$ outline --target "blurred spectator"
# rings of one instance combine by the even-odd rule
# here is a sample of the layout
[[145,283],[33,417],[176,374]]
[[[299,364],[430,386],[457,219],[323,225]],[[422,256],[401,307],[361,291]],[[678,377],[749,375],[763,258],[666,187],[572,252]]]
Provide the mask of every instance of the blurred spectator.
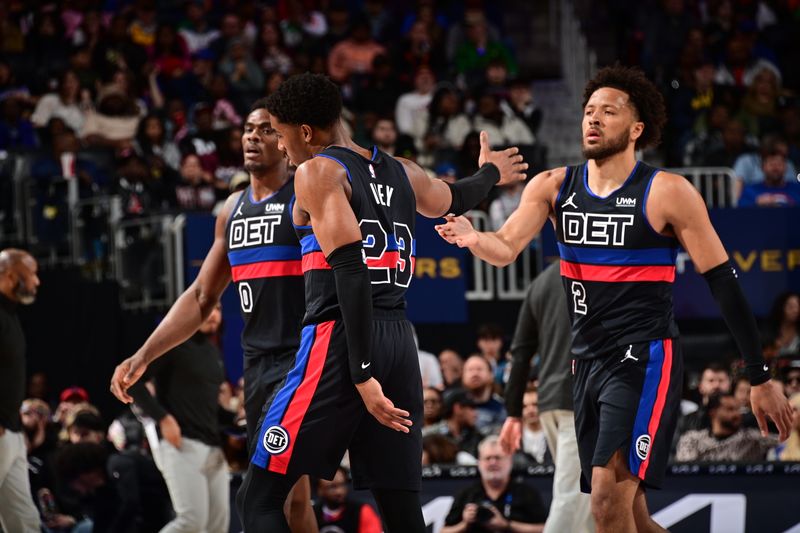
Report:
[[134,13],[134,17],[128,29],[131,36],[132,41],[139,46],[146,47],[152,46],[158,39],[157,33],[160,28],[157,27],[156,12],[156,5],[155,0],[139,0],[135,2]]
[[795,170],[791,162],[787,160],[787,149],[785,144],[766,144],[762,146],[760,158],[763,181],[751,183],[745,185],[738,202],[738,207],[788,207],[800,205],[800,184],[787,177],[787,173],[794,174]]
[[396,74],[390,58],[384,54],[379,54],[374,57],[372,65],[372,73],[355,91],[353,106],[354,110],[370,115],[389,116],[394,113],[397,100],[403,92],[403,88]]
[[445,436],[440,434],[429,434],[423,437],[422,442],[423,451],[421,464],[425,466],[439,464],[473,465],[477,463],[476,458],[466,452],[460,451],[457,446],[452,440]]
[[495,231],[499,230],[511,214],[516,210],[519,205],[525,185],[522,181],[499,187],[499,194],[491,203],[489,207],[489,215],[492,229]]
[[794,359],[790,364],[782,373],[782,381],[784,385],[784,391],[787,397],[790,397],[800,393],[800,360]]
[[285,48],[283,43],[282,34],[277,24],[270,21],[262,23],[261,28],[255,48],[255,57],[265,72],[269,73],[277,71],[285,75],[289,74],[292,68],[292,60]]
[[463,376],[463,385],[475,403],[477,417],[476,426],[479,430],[488,433],[500,427],[505,419],[506,415],[505,407],[500,397],[494,393],[494,386],[491,365],[487,359],[480,355],[473,355],[464,363]]
[[187,46],[189,53],[194,53],[200,50],[208,48],[214,40],[218,38],[220,34],[219,30],[210,27],[207,7],[205,2],[199,1],[189,1],[185,3],[185,19],[179,32]]
[[103,79],[109,79],[114,71],[121,69],[128,69],[133,72],[141,72],[147,60],[147,54],[144,48],[134,43],[128,32],[126,14],[119,13],[112,15],[108,30],[100,39],[96,46],[92,48],[91,63]]
[[642,45],[641,60],[642,66],[646,73],[660,85],[665,85],[676,76],[679,57],[686,41],[687,36],[695,22],[687,9],[683,0],[661,0],[659,4],[659,9],[648,18],[648,23],[644,30],[644,41]]
[[505,367],[508,362],[505,358],[503,350],[504,338],[504,332],[501,326],[495,323],[486,323],[479,326],[477,330],[477,339],[476,343],[479,352],[491,365],[494,378],[497,383],[502,384]]
[[190,154],[196,155],[200,160],[202,168],[206,171],[213,174],[219,164],[219,157],[217,144],[218,136],[213,127],[213,110],[207,102],[200,102],[193,108],[193,122],[194,128],[181,139],[176,139],[179,143],[179,147],[184,157]]
[[538,393],[536,387],[530,386],[523,396],[523,408],[522,417],[523,427],[520,452],[525,455],[527,464],[552,464],[552,459],[549,453],[544,431],[539,417],[538,400]]
[[38,142],[33,125],[26,117],[24,113],[23,106],[24,100],[14,95],[3,98],[0,102],[0,150],[19,149],[32,149],[36,147]]
[[[697,154],[691,159],[703,165],[712,166],[735,167],[737,161],[742,157],[750,156],[744,152],[755,149],[748,141],[745,125],[737,118],[726,118],[719,121],[721,130],[719,143],[714,143],[712,138],[708,147],[698,147],[693,151]],[[709,124],[708,136],[714,135],[714,122]]]
[[212,128],[215,130],[223,130],[235,126],[241,126],[243,122],[232,101],[229,97],[229,89],[226,77],[219,73],[213,75],[210,79],[208,90],[212,105]]
[[319,479],[317,486],[318,499],[314,505],[314,511],[320,531],[333,531],[345,533],[381,533],[383,530],[380,519],[375,511],[369,504],[352,500],[348,496],[348,473],[343,467],[338,467],[332,480]]
[[788,355],[800,352],[800,294],[792,291],[786,291],[778,296],[773,303],[767,326],[767,337],[776,339],[778,355]]
[[38,399],[29,398],[23,401],[20,411],[20,417],[27,447],[28,469],[32,494],[36,495],[40,489],[47,488],[51,489],[56,485],[53,476],[53,455],[58,445],[58,427],[50,422],[50,408],[46,403]]
[[[321,38],[328,33],[328,23],[324,14],[317,10],[306,8],[305,2],[298,0],[288,0],[280,5],[283,9],[278,12],[280,24],[286,46],[291,49],[301,48],[309,43]],[[339,12],[346,12],[345,3],[331,5],[339,7]]]
[[[762,183],[765,178],[763,167],[763,160],[764,154],[781,154],[784,158],[788,157],[788,146],[784,139],[777,135],[771,134],[763,137],[760,144],[760,150],[755,152],[741,155],[734,164],[733,168],[735,173],[741,184],[739,185],[740,189],[747,185]],[[787,162],[782,174],[782,179],[790,182],[794,180],[795,167],[791,162]]]
[[213,174],[202,167],[198,155],[188,154],[184,158],[180,168],[180,181],[175,188],[175,194],[178,206],[181,210],[188,211],[198,210],[211,212],[216,202],[216,184],[220,182]]
[[386,53],[386,49],[372,38],[369,23],[364,17],[354,22],[348,38],[335,45],[328,56],[328,71],[331,79],[339,83],[344,83],[350,81],[351,76],[355,74],[368,74],[372,73],[375,56]]
[[432,387],[442,391],[444,384],[441,370],[439,362],[435,355],[424,350],[419,350],[419,343],[416,331],[414,331],[414,340],[418,353],[421,374],[423,387]]
[[486,131],[489,135],[490,145],[494,148],[512,145],[532,145],[535,141],[533,134],[524,122],[514,114],[507,114],[502,111],[499,97],[490,93],[485,93],[478,99],[477,112],[473,120],[473,128],[478,131]]
[[81,132],[85,119],[84,107],[89,104],[81,102],[80,82],[74,71],[67,70],[61,75],[56,92],[46,94],[40,98],[31,117],[33,124],[38,128],[44,128],[53,117],[61,118],[68,127],[76,132]]
[[512,457],[503,451],[496,436],[489,436],[480,443],[479,450],[478,467],[480,474],[480,481],[458,493],[445,520],[445,527],[441,528],[441,533],[515,531],[542,532],[547,515],[547,511],[537,490],[522,482],[511,479]]
[[70,412],[79,404],[88,404],[89,400],[89,395],[83,387],[72,386],[63,390],[59,396],[59,403],[53,416],[53,419],[59,426],[64,427],[66,423],[66,419]]
[[430,386],[426,386],[423,390],[423,427],[428,427],[440,422],[442,415],[442,392],[438,389]]
[[690,414],[679,418],[676,434],[676,440],[682,434],[690,430],[696,430],[709,428],[711,424],[708,411],[708,402],[712,396],[723,393],[728,394],[731,390],[731,379],[728,370],[720,363],[713,362],[707,365],[702,372],[697,391],[699,397],[698,408]]
[[788,439],[784,442],[777,445],[770,459],[780,461],[800,461],[800,393],[795,393],[789,400],[793,410],[792,424],[791,433]]
[[410,74],[426,68],[432,72],[442,72],[445,66],[441,48],[436,47],[430,30],[430,26],[422,20],[417,20],[409,29],[399,47],[396,64],[401,77],[406,84],[411,81]]
[[750,428],[758,428],[757,421],[752,411],[750,396],[751,387],[748,377],[740,373],[734,380],[732,390],[734,396],[739,404],[740,412],[742,416],[742,426]]
[[158,114],[149,114],[139,123],[134,144],[134,149],[137,155],[143,159],[151,169],[162,175],[177,171],[180,167],[181,157],[180,152],[176,144],[167,139],[163,121]]
[[241,111],[247,108],[249,103],[257,99],[262,94],[264,87],[264,73],[251,54],[248,43],[242,38],[234,38],[229,41],[225,54],[219,64],[219,71],[227,77],[234,92],[234,99],[237,110]]
[[509,49],[499,41],[491,38],[488,30],[487,23],[483,14],[477,11],[472,11],[465,14],[466,40],[455,52],[455,66],[458,73],[464,76],[467,86],[473,88],[480,82],[489,63],[496,59],[503,62],[511,76],[515,76],[517,72],[517,65]]
[[[458,178],[469,176],[475,173],[478,169],[477,163],[479,159],[480,149],[480,137],[479,132],[472,130],[464,138],[462,147],[456,155],[455,160],[457,171]],[[488,199],[483,201],[478,207],[485,211]]]
[[36,399],[43,400],[46,404],[49,399],[49,394],[47,373],[43,372],[33,372],[28,380],[27,397],[31,399]]
[[68,441],[73,444],[82,443],[93,443],[100,444],[105,441],[107,427],[96,410],[84,409],[77,408],[70,413],[67,417],[65,427],[68,437]]
[[[125,150],[117,162],[117,180],[115,193],[120,195],[123,209],[123,215],[127,217],[136,217],[151,214],[160,210],[170,200],[174,201],[174,191],[169,191],[167,185],[172,185],[167,181],[162,181],[163,175],[158,174],[158,167],[150,167],[144,159],[138,156],[132,151]],[[138,265],[143,265],[142,256],[137,256],[136,260]],[[134,247],[144,243],[133,238]],[[150,252],[155,253],[155,248],[150,247]]]
[[56,455],[56,474],[62,486],[59,499],[66,507],[65,512],[79,518],[88,518],[92,523],[92,532],[134,533],[141,531],[157,531],[167,523],[171,511],[168,494],[163,481],[149,458],[138,453],[111,454],[111,446],[87,442],[75,444],[66,444]]
[[523,121],[534,138],[535,138],[543,120],[543,111],[535,103],[532,87],[530,81],[520,78],[510,81],[507,103],[504,101],[504,109]]
[[751,86],[757,74],[763,69],[770,69],[780,80],[780,72],[777,67],[767,59],[755,57],[753,50],[754,39],[740,31],[728,40],[726,48],[726,55],[724,63],[720,64],[715,75],[715,83],[722,85],[727,85],[739,87],[747,87]]
[[463,367],[464,362],[461,356],[454,350],[450,349],[446,349],[441,351],[438,357],[442,373],[445,388],[448,389],[461,386]]
[[413,136],[415,131],[420,131],[424,129],[424,124],[427,116],[426,111],[432,99],[436,80],[434,73],[428,66],[422,66],[416,72],[413,79],[414,87],[413,91],[403,94],[398,98],[395,109],[395,119],[399,133]]
[[680,462],[715,461],[748,462],[757,462],[765,460],[767,451],[779,442],[775,435],[763,437],[758,429],[741,427],[741,415],[738,402],[732,393],[724,392],[710,396],[708,407],[711,423],[711,428],[691,430],[681,436],[677,448],[676,460]]
[[423,428],[423,437],[430,435],[441,435],[448,438],[457,445],[459,450],[465,452],[473,457],[477,457],[477,447],[482,437],[481,433],[476,427],[477,414],[474,400],[462,389],[455,389],[444,393],[444,403],[443,418],[440,422]]
[[451,160],[456,151],[461,148],[465,138],[472,129],[472,125],[467,115],[463,113],[463,103],[460,95],[453,86],[442,86],[435,91],[423,121],[414,125],[412,136],[419,151],[427,155],[430,160],[436,152],[445,152],[445,157],[449,156]]
[[139,121],[138,109],[135,103],[115,85],[108,85],[99,91],[96,110],[88,111],[80,136],[88,146],[107,147],[121,150],[127,148],[132,148],[132,142],[135,137]]
[[748,127],[750,133],[757,136],[762,136],[766,134],[780,132],[781,126],[778,116],[778,100],[781,90],[779,77],[776,72],[768,68],[762,68],[755,76],[741,104],[742,116]]
[[218,196],[226,197],[233,175],[244,169],[244,164],[242,142],[243,131],[241,127],[235,126],[220,132],[221,140],[219,148],[219,165],[214,173],[217,189]]

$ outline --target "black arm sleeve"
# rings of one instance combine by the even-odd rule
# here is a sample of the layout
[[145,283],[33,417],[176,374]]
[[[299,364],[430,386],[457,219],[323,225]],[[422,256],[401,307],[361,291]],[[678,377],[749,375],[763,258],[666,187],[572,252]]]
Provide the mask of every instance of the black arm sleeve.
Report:
[[770,372],[762,355],[760,339],[757,325],[749,305],[738,282],[736,273],[730,261],[726,261],[703,274],[715,299],[719,305],[724,319],[734,338],[744,361],[746,374],[752,385],[758,385],[770,380]]
[[338,300],[346,335],[351,378],[356,385],[370,379],[371,356],[370,352],[372,321],[372,298],[370,278],[368,268],[364,262],[361,240],[337,248],[326,258],[334,273]]
[[498,168],[493,163],[485,163],[476,173],[469,177],[458,180],[455,184],[448,184],[452,195],[452,202],[448,212],[456,215],[460,215],[468,211],[476,206],[484,199],[495,184],[497,184],[501,176]]
[[156,397],[152,395],[145,385],[148,380],[156,376],[159,376],[171,371],[171,366],[169,363],[171,359],[168,353],[151,363],[142,378],[128,389],[128,393],[133,399],[135,404],[143,410],[144,414],[159,422],[169,414]]
[[530,372],[532,356],[537,352],[539,345],[539,337],[538,324],[529,304],[534,285],[531,285],[521,306],[510,350],[512,354],[511,369],[505,391],[505,403],[508,416],[515,417],[521,417],[522,413],[523,398]]

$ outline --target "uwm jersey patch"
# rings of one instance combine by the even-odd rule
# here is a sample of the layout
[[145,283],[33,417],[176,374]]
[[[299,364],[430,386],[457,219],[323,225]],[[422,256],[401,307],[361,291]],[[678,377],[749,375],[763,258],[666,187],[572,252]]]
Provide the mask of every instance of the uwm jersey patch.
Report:
[[672,294],[678,245],[676,239],[660,235],[650,225],[646,216],[646,203],[651,183],[658,170],[638,161],[636,166],[620,188],[604,198],[593,193],[588,185],[588,168],[586,164],[568,168],[556,204],[556,231],[561,262],[561,274],[568,297],[573,327],[573,355],[579,358],[589,358],[605,355],[620,346],[651,340],[675,337],[679,333],[673,317]]
[[284,352],[295,351],[299,345],[299,335],[304,305],[300,245],[291,223],[291,206],[294,196],[294,180],[289,180],[284,186],[272,195],[260,201],[254,201],[250,186],[241,194],[233,209],[226,226],[226,239],[228,260],[231,266],[231,275],[239,296],[244,328],[242,336],[245,356],[255,357],[270,352]]
[[[401,163],[373,147],[372,157],[368,159],[347,148],[333,146],[316,155],[335,161],[345,169],[352,191],[350,203],[361,230],[364,258],[370,272],[374,308],[390,310],[405,308],[405,293],[413,276],[416,255],[415,242],[416,198]],[[312,324],[340,317],[333,273],[322,252],[313,231],[313,219],[310,226],[295,226],[302,247],[302,268],[306,281],[306,313],[303,324]]]

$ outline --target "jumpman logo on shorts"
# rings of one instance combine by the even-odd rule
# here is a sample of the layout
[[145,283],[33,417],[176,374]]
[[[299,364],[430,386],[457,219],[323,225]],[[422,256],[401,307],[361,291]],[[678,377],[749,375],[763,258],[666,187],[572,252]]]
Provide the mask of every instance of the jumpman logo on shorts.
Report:
[[632,355],[632,345],[629,345],[629,347],[626,352],[624,356],[621,360],[620,362],[624,362],[629,359],[631,359],[638,362],[639,360],[638,358]]
[[579,207],[574,203],[573,199],[577,192],[573,192],[568,198],[564,204],[562,204],[562,208],[564,208],[570,206],[576,209]]

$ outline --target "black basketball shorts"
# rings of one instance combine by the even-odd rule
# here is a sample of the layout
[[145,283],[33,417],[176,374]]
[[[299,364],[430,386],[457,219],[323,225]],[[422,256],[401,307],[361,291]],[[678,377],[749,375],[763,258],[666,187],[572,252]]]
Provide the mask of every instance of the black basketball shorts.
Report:
[[403,318],[374,320],[372,335],[372,374],[381,384],[384,394],[398,407],[409,411],[413,424],[408,435],[381,425],[367,410],[350,377],[344,324],[339,320],[306,326],[302,329],[300,346],[294,365],[268,401],[261,418],[257,440],[251,460],[253,464],[272,472],[295,477],[305,474],[332,479],[345,451],[349,449],[353,481],[355,488],[419,490],[421,475],[422,386],[418,358],[410,323]]
[[273,395],[276,387],[280,385],[295,362],[295,351],[271,353],[256,357],[247,358],[245,362],[244,377],[244,403],[247,432],[248,451],[253,452],[253,438],[259,427],[259,422],[267,400]]
[[592,466],[606,466],[616,450],[622,450],[630,472],[644,482],[645,486],[659,488],[663,481],[680,407],[683,373],[682,357],[677,339],[664,339],[634,344],[621,348],[615,353],[596,358],[575,360],[573,392],[574,396],[576,432],[582,472],[581,489],[590,493]]

